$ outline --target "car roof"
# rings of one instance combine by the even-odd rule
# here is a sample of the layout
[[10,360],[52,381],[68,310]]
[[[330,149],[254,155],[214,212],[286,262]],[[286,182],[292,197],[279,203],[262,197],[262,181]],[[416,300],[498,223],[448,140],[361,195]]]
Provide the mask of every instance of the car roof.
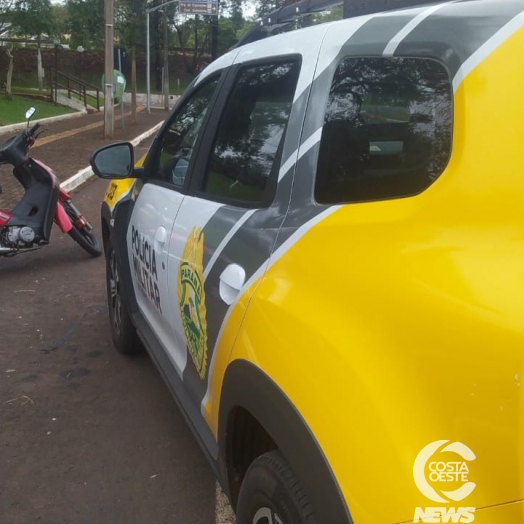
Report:
[[431,58],[439,60],[446,65],[452,78],[459,83],[468,62],[477,63],[486,56],[498,45],[524,24],[524,0],[455,0],[408,8],[397,9],[360,16],[300,29],[266,38],[237,47],[210,64],[198,81],[215,71],[232,64],[235,59],[240,62],[256,57],[284,55],[287,49],[307,49],[311,42],[322,39],[333,48],[332,53],[324,53],[318,65],[321,71],[340,56],[390,56]]
[[482,52],[482,48],[500,36],[501,42],[524,24],[524,0],[457,0],[459,1],[436,2],[431,5],[393,10],[355,17],[301,29],[256,41],[240,47],[258,56],[263,54],[274,55],[276,50],[283,51],[290,40],[295,44],[302,40],[304,48],[313,38],[319,38],[319,28],[324,27],[326,40],[335,47],[339,46],[340,54],[358,56],[399,56],[436,58],[447,66],[453,78],[464,64],[476,53]]
[[[421,13],[435,9],[439,10],[440,6],[460,4],[454,14],[444,16],[492,16],[494,7],[514,6],[518,8],[522,4],[521,0],[447,0],[443,1],[419,0],[368,0],[364,2],[346,0],[348,4],[344,6],[345,20],[338,23],[348,24],[348,20],[353,20],[363,15],[373,18],[387,16],[392,14],[401,16],[410,12],[416,12]],[[238,45],[244,45],[280,34],[292,31],[296,26],[296,21],[306,15],[319,12],[344,2],[342,0],[298,0],[298,1],[276,10],[257,21],[257,25],[250,30],[240,41]],[[305,27],[304,32],[310,29]]]

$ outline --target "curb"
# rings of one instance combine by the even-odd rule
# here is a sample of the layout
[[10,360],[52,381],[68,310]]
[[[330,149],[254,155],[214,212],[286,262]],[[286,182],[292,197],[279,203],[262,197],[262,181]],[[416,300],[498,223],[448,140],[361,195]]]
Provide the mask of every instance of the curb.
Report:
[[[85,109],[74,113],[70,113],[53,117],[46,118],[32,121],[32,125],[37,122],[43,125],[56,122],[63,120],[75,118],[88,114]],[[24,123],[13,124],[0,127],[0,135],[17,131],[25,129],[27,126],[27,122],[22,122]]]
[[[89,166],[78,172],[67,180],[60,184],[60,186],[65,192],[70,192],[77,188],[84,183],[95,174],[90,166]],[[152,128],[143,133],[131,141],[131,144],[135,147],[139,144],[144,140],[152,135],[158,131],[164,122],[162,121],[157,124]]]

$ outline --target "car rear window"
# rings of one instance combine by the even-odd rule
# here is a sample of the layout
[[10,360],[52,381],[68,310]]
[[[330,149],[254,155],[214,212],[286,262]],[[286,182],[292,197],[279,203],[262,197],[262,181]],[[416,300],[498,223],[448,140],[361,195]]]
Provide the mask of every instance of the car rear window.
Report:
[[394,58],[345,58],[338,66],[333,79],[326,110],[320,147],[315,192],[315,198],[320,203],[335,203],[358,202],[404,197],[417,194],[429,187],[443,171],[450,157],[452,140],[452,83],[447,71],[439,62],[430,59]]

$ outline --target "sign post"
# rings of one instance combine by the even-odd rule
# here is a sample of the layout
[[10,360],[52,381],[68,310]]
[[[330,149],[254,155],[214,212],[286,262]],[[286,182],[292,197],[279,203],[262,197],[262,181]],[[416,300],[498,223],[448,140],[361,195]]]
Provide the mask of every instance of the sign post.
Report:
[[152,8],[146,9],[146,52],[147,56],[146,77],[146,87],[147,91],[146,98],[146,102],[147,112],[150,113],[150,29],[149,31],[150,19],[149,14],[169,4],[176,3],[180,0],[170,0]]
[[113,25],[114,5],[113,0],[105,0],[105,78],[108,82],[104,84],[104,138],[109,139],[113,138],[114,132],[114,108],[112,74],[114,67],[113,47],[114,29]]

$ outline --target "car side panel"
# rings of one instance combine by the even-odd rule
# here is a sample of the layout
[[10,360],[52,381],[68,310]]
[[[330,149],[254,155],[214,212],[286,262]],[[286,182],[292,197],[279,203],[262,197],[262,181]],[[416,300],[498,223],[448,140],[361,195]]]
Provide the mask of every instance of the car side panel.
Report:
[[[413,480],[413,465],[418,453],[430,443],[444,438],[465,443],[478,457],[469,470],[478,487],[467,499],[467,507],[485,508],[523,499],[524,474],[520,466],[524,456],[524,444],[521,437],[524,365],[524,289],[522,285],[524,184],[523,132],[508,124],[524,122],[524,105],[516,103],[524,91],[524,68],[513,59],[524,45],[524,30],[520,29],[481,60],[456,90],[453,157],[442,176],[426,191],[415,197],[331,208],[290,237],[272,258],[270,267],[252,297],[230,360],[252,361],[282,389],[317,439],[337,479],[355,522],[366,524],[412,522],[415,508],[428,506],[428,501],[417,489]],[[511,524],[522,524],[522,512],[507,510]],[[497,512],[479,512],[479,522],[501,522],[486,516]]]
[[[235,233],[213,255],[219,262],[209,276],[218,280],[220,263],[228,258],[234,258],[234,253],[239,243],[248,249],[249,245],[255,246],[257,250],[246,267],[246,282],[241,293],[241,299],[229,306],[223,305],[220,310],[208,311],[208,315],[215,315],[213,322],[218,325],[214,332],[212,343],[208,348],[209,370],[204,389],[205,394],[200,397],[202,413],[213,433],[217,436],[218,414],[220,398],[219,393],[229,356],[250,295],[266,268],[283,220],[287,213],[292,189],[295,164],[298,156],[302,125],[304,120],[316,63],[321,43],[327,28],[318,26],[314,29],[314,37],[310,46],[305,48],[299,34],[291,33],[268,41],[268,45],[262,49],[249,46],[240,49],[234,65],[253,62],[262,59],[269,60],[273,57],[301,57],[301,67],[292,108],[287,126],[280,167],[278,171],[278,185],[275,198],[269,207],[255,210],[245,215],[246,219]],[[224,238],[229,232],[224,228]]]

